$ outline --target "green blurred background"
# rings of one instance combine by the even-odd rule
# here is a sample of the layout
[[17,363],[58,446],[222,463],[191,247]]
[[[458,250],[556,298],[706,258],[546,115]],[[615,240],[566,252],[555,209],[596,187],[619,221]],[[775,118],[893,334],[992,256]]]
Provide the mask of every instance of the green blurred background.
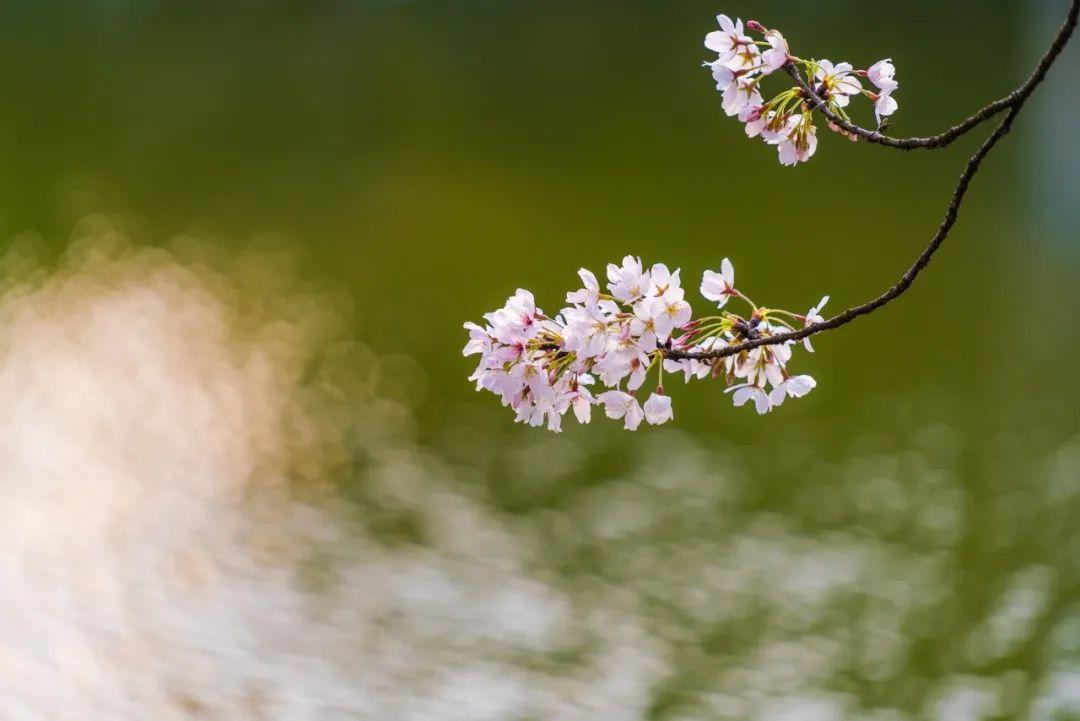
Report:
[[[845,663],[833,662],[819,687],[849,695],[857,708],[924,709],[956,679],[988,679],[997,705],[980,718],[1033,717],[1041,688],[1065,668],[1077,700],[1080,446],[1078,189],[1080,52],[1073,46],[976,180],[957,227],[926,274],[902,301],[816,341],[817,354],[796,361],[820,383],[811,396],[763,418],[731,405],[718,384],[675,388],[675,428],[626,434],[607,421],[556,436],[512,425],[510,412],[472,390],[461,323],[499,305],[518,286],[532,289],[543,307],[556,310],[581,265],[597,270],[628,253],[682,268],[688,280],[730,256],[745,290],[770,305],[803,309],[828,292],[834,312],[877,294],[897,279],[935,229],[962,163],[989,127],[944,151],[901,153],[824,134],[815,159],[795,169],[780,168],[772,149],[751,141],[722,113],[701,42],[720,11],[783,28],[796,53],[865,65],[892,56],[901,85],[893,130],[899,136],[935,133],[1026,78],[1064,12],[1064,2],[896,2],[735,0],[723,7],[703,2],[358,1],[354,2],[22,2],[0,9],[0,237],[36,233],[49,254],[59,255],[77,221],[92,212],[121,218],[147,244],[190,233],[232,250],[272,237],[292,251],[303,274],[354,305],[352,334],[383,358],[413,419],[407,433],[499,514],[534,522],[548,544],[537,562],[554,584],[579,591],[598,577],[643,599],[677,670],[652,683],[646,717],[725,717],[709,700],[718,672],[745,661],[757,638],[780,625],[794,645],[835,632]],[[714,624],[684,614],[676,600],[642,584],[706,538],[722,550],[732,533],[765,520],[784,530],[787,545],[840,538],[935,562],[928,580],[887,564],[881,577],[859,577],[814,625],[788,627],[761,608],[758,625]],[[600,487],[646,488],[695,452],[707,467],[740,469],[738,502],[700,508],[615,543],[571,541],[584,498]],[[920,613],[884,614],[905,649],[892,666],[873,670],[860,650],[869,598],[893,596],[895,585],[911,589]],[[384,531],[389,542],[426,544],[423,526],[364,491],[364,456],[343,479],[363,522]],[[988,651],[971,639],[983,630],[1016,588],[1037,599],[1018,641]],[[670,595],[709,588],[704,569],[691,563]]]

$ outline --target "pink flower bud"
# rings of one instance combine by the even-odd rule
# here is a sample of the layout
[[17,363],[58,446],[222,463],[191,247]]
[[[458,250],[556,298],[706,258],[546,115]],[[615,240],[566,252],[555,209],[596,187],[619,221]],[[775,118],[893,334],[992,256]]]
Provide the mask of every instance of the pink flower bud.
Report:
[[766,33],[766,28],[761,24],[755,20],[748,20],[746,24],[747,29],[762,33]]

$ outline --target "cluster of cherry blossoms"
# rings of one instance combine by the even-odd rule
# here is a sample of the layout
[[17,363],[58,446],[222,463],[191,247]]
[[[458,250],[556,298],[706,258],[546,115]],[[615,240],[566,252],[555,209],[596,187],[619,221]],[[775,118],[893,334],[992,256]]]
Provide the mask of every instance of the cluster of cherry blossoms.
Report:
[[[704,271],[700,291],[704,298],[715,303],[721,313],[694,319],[680,280],[680,272],[658,263],[646,269],[639,258],[626,256],[621,265],[608,264],[606,293],[602,291],[595,275],[586,269],[578,271],[584,287],[565,295],[568,306],[552,317],[543,313],[528,290],[519,289],[502,308],[484,315],[487,324],[465,323],[470,336],[463,355],[480,354],[480,363],[470,378],[479,390],[489,390],[515,411],[517,421],[559,432],[564,414],[571,408],[580,423],[589,423],[593,405],[601,405],[609,418],[622,419],[626,430],[636,430],[643,420],[656,426],[673,418],[672,401],[664,390],[664,373],[682,374],[685,380],[723,377],[737,407],[751,402],[761,415],[782,404],[786,398],[806,396],[817,384],[809,375],[791,375],[787,369],[795,341],[763,345],[718,358],[700,354],[818,322],[827,297],[804,315],[758,306],[736,287],[734,268],[726,257],[719,272]],[[642,387],[655,371],[656,384],[643,405],[637,399]],[[724,308],[730,299],[737,299],[750,309],[744,316]],[[598,380],[607,390],[593,392]],[[803,341],[807,350],[813,351],[808,339]]]
[[[892,94],[898,87],[891,59],[880,60],[865,70],[857,70],[848,62],[834,64],[828,60],[805,60],[791,54],[786,39],[778,30],[766,28],[754,20],[746,23],[746,30],[762,34],[763,40],[757,40],[746,34],[741,19],[734,22],[726,15],[718,15],[720,30],[707,33],[705,47],[719,54],[715,60],[706,62],[723,96],[722,106],[727,116],[735,116],[743,123],[748,137],[761,137],[766,143],[777,147],[780,163],[787,166],[807,161],[815,152],[817,145],[816,127],[813,121],[814,103],[799,85],[783,91],[766,102],[762,94],[762,83],[765,77],[789,64],[804,77],[807,85],[824,101],[831,113],[850,122],[846,109],[853,96],[864,95],[873,102],[876,120],[880,129],[884,118],[894,113],[899,105]],[[855,141],[858,137],[829,122],[829,128]],[[859,78],[867,78],[877,90],[864,89]]]

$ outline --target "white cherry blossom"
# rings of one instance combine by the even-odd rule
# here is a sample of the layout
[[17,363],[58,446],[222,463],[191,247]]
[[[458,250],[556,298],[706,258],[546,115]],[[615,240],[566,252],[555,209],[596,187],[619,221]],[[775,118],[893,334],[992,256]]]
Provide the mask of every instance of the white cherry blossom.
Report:
[[572,408],[579,423],[586,424],[590,423],[592,406],[598,402],[592,395],[587,386],[593,384],[594,378],[588,374],[581,374],[576,377],[571,390],[567,395],[567,400]]
[[614,419],[624,419],[624,429],[633,431],[637,429],[644,417],[644,412],[635,397],[622,391],[612,390],[600,394],[596,399],[604,406],[607,417]]
[[648,273],[643,271],[641,260],[632,256],[626,255],[620,267],[610,263],[607,267],[607,274],[609,281],[608,287],[613,297],[622,302],[632,302],[640,298],[649,287],[650,281]]
[[733,403],[737,407],[745,404],[749,401],[753,401],[757,413],[763,415],[771,411],[772,407],[768,393],[763,389],[755,385],[744,383],[728,387],[725,392],[732,393]]
[[745,124],[744,127],[747,136],[751,138],[756,137],[762,133],[770,120],[776,115],[773,111],[765,111],[765,106],[760,104],[746,104],[738,115],[739,120]]
[[701,295],[708,300],[716,302],[719,308],[723,308],[733,294],[734,288],[735,271],[732,264],[728,258],[724,258],[721,263],[721,272],[719,273],[709,270],[704,271],[700,291]]
[[895,79],[895,67],[890,59],[881,60],[873,64],[867,71],[867,77],[874,86],[881,90],[890,92],[898,88],[899,84]]
[[895,113],[898,108],[898,102],[892,96],[892,90],[883,90],[874,97],[875,119],[879,126],[882,124],[882,118],[887,117]]
[[850,63],[844,62],[839,63],[834,66],[829,60],[821,60],[817,62],[818,67],[815,76],[819,84],[820,92],[828,100],[840,107],[846,107],[850,101],[850,96],[859,94],[862,89],[861,84],[854,72],[854,68]]
[[604,352],[612,339],[608,329],[612,321],[610,312],[606,312],[600,305],[592,304],[568,309],[563,312],[567,322],[563,336],[566,349],[574,352],[583,358],[592,358]]
[[583,283],[584,287],[579,290],[567,293],[566,298],[567,303],[579,304],[589,306],[598,303],[600,294],[599,285],[595,275],[590,271],[584,268],[580,268],[578,273]]
[[623,379],[629,377],[626,387],[630,390],[635,390],[643,384],[646,378],[649,364],[649,357],[637,346],[622,348],[609,352],[597,362],[594,368],[605,385],[612,387],[617,386]]
[[733,70],[743,72],[752,72],[761,70],[761,53],[757,46],[753,44],[742,44],[736,52],[733,57],[726,61],[727,65]]
[[761,72],[765,75],[769,74],[779,69],[787,62],[790,52],[787,42],[783,35],[777,30],[769,30],[764,34],[766,41],[770,44],[770,49],[761,54]]
[[649,424],[659,425],[673,419],[673,414],[671,398],[658,391],[650,395],[643,408],[645,419]]
[[478,353],[485,354],[491,352],[493,340],[490,329],[482,327],[472,322],[466,322],[463,327],[468,330],[470,338],[462,352],[464,356],[474,355]]
[[753,39],[745,34],[741,19],[734,22],[726,15],[721,14],[716,17],[721,30],[709,32],[705,39],[705,47],[718,53],[720,60],[725,62],[733,58],[742,46],[753,43]]
[[777,146],[780,164],[786,166],[792,166],[802,162],[806,162],[816,151],[817,146],[816,127],[807,121],[808,116],[800,114],[794,114],[789,117],[787,122],[781,131],[770,136],[766,141]]
[[727,116],[736,116],[747,106],[762,105],[763,99],[758,90],[758,81],[752,76],[744,75],[736,78],[723,92],[722,107]]
[[787,378],[773,388],[769,395],[769,401],[773,407],[779,407],[788,396],[795,398],[805,397],[816,385],[815,379],[808,375],[800,375]]

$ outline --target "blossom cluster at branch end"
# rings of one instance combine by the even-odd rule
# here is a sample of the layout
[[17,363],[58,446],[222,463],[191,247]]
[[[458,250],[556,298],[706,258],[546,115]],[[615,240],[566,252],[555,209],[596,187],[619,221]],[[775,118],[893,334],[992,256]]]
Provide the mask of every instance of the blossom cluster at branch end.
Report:
[[[788,368],[795,341],[762,345],[721,358],[671,358],[672,351],[687,353],[707,352],[788,331],[819,321],[827,296],[805,314],[759,306],[735,286],[735,270],[726,257],[717,271],[704,271],[700,287],[701,296],[714,303],[719,313],[695,318],[682,286],[679,269],[672,271],[661,262],[646,268],[638,257],[626,256],[621,265],[609,264],[605,291],[591,271],[583,268],[579,272],[583,287],[566,294],[566,307],[551,317],[537,307],[532,293],[521,288],[499,309],[484,315],[485,324],[464,323],[470,338],[462,354],[481,356],[471,379],[479,390],[491,391],[516,413],[516,421],[560,432],[564,415],[571,409],[580,423],[590,422],[593,406],[601,405],[609,418],[622,420],[625,429],[636,430],[643,421],[656,426],[673,419],[672,401],[664,389],[664,373],[682,375],[685,382],[709,378],[723,380],[737,407],[750,403],[761,414],[767,413],[790,397],[805,397],[817,384],[810,375],[792,375]],[[733,300],[747,307],[741,315],[726,307]],[[650,377],[655,380],[644,404],[639,400]],[[805,350],[814,351],[807,338]]]
[[[711,70],[718,89],[723,94],[722,107],[728,116],[737,117],[743,124],[748,137],[758,137],[777,148],[780,164],[791,167],[814,156],[817,146],[817,129],[814,123],[815,106],[811,96],[798,86],[783,90],[766,102],[762,93],[764,78],[789,64],[802,74],[807,84],[835,116],[851,122],[847,110],[852,97],[864,96],[873,103],[875,118],[879,129],[884,127],[884,119],[896,111],[899,105],[893,94],[899,87],[891,59],[880,60],[866,69],[856,69],[848,62],[833,63],[828,60],[805,60],[792,54],[787,41],[779,30],[766,28],[756,21],[749,21],[744,28],[742,19],[734,21],[722,14],[717,16],[720,29],[706,34],[705,47],[717,53],[717,58],[703,64]],[[859,138],[829,121],[829,128],[855,141]],[[866,78],[876,90],[864,88],[859,78]],[[748,32],[758,33],[762,39],[756,41]]]

